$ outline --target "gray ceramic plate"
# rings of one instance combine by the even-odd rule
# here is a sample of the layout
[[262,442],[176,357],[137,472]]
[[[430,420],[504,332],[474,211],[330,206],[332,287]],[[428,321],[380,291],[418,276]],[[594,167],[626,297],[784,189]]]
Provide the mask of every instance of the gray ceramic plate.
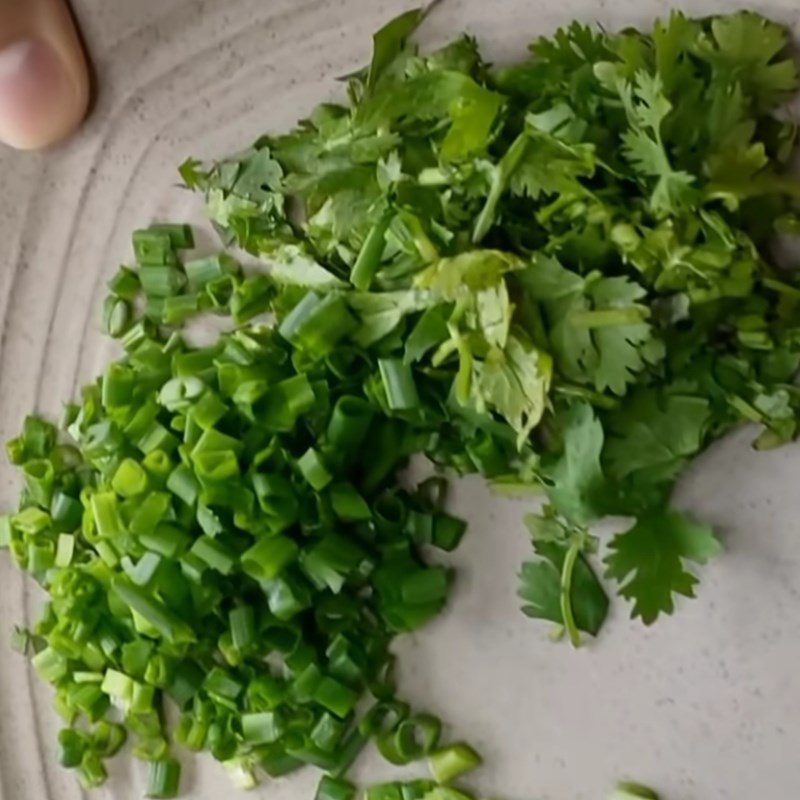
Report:
[[[704,572],[699,597],[649,631],[628,620],[620,603],[598,642],[578,652],[548,642],[545,627],[527,621],[517,610],[514,575],[528,548],[520,521],[524,505],[493,499],[478,481],[462,481],[454,491],[456,511],[471,520],[470,534],[453,560],[460,576],[450,611],[425,630],[400,642],[402,692],[414,702],[439,714],[484,751],[487,765],[475,778],[483,793],[513,799],[598,800],[618,777],[635,777],[661,788],[669,800],[786,800],[800,796],[800,547],[797,542],[800,451],[796,446],[765,455],[750,451],[745,431],[710,451],[683,481],[680,501],[723,530],[727,553]],[[32,407],[52,414],[102,367],[114,350],[96,333],[104,280],[127,255],[130,230],[157,218],[201,220],[198,199],[177,188],[174,166],[190,154],[210,157],[239,149],[265,130],[282,131],[320,100],[342,95],[335,78],[367,60],[373,30],[414,0],[81,0],[75,3],[100,76],[97,107],[82,133],[64,147],[39,156],[0,152],[0,323],[0,437],[9,438]],[[75,781],[55,761],[56,716],[51,709],[51,693],[5,644],[13,622],[32,618],[41,602],[40,593],[1,557],[0,572],[0,796],[4,800],[72,800],[82,794]],[[427,22],[423,38],[439,41],[465,29],[477,36],[495,61],[518,57],[532,37],[577,17],[614,27],[647,22],[669,8],[660,0],[447,0]],[[187,796],[203,800],[236,796],[220,766],[203,758],[186,760]],[[139,798],[143,791],[143,769],[122,756],[98,798]],[[308,773],[258,789],[257,796],[286,800],[312,797],[315,776]],[[798,28],[797,0],[774,0],[760,9]],[[694,13],[731,9],[737,2],[686,0],[680,5]],[[12,503],[17,481],[7,466],[0,468],[0,501]],[[360,772],[371,780],[392,775],[378,757],[365,757]]]

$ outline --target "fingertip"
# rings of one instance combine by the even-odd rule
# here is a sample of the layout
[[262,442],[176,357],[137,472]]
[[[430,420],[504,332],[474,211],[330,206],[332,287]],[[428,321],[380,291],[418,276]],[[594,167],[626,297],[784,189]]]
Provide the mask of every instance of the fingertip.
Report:
[[0,29],[7,38],[0,46],[0,141],[18,149],[29,150],[44,148],[63,139],[74,131],[85,117],[89,106],[90,86],[88,67],[79,38],[68,8],[61,0],[35,0],[23,8],[17,6],[15,16],[9,20],[3,19],[4,7],[0,3]]

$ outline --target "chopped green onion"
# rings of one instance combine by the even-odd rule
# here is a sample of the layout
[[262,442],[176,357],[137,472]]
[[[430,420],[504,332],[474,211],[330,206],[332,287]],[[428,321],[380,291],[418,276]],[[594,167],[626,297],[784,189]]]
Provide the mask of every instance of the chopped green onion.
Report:
[[319,491],[325,488],[331,481],[333,477],[327,468],[320,454],[311,447],[305,454],[298,459],[297,466],[307,481],[313,489]]
[[358,693],[333,678],[325,676],[320,679],[313,692],[313,699],[322,706],[340,718],[344,718],[352,711],[359,697]]
[[411,367],[399,359],[379,359],[380,373],[390,410],[413,410],[419,406],[420,401]]
[[57,567],[62,569],[68,567],[72,562],[75,551],[75,545],[76,543],[75,536],[71,534],[61,533],[58,538],[54,564]]
[[441,732],[441,722],[437,717],[427,714],[418,714],[401,721],[394,734],[395,752],[401,757],[403,763],[409,763],[427,755],[437,747]]
[[440,749],[430,754],[428,758],[429,767],[435,780],[442,784],[447,784],[463,774],[476,768],[482,763],[482,759],[474,749],[465,743],[458,743]]
[[135,299],[139,292],[141,287],[138,275],[135,271],[125,266],[120,266],[118,270],[115,274],[108,282],[108,287],[111,294],[118,298],[125,300],[131,300]]
[[68,667],[67,660],[60,654],[51,648],[47,647],[36,654],[31,661],[34,667],[43,680],[50,683],[54,683],[65,676],[68,672]]
[[372,513],[367,503],[351,483],[339,483],[333,485],[330,490],[331,503],[335,514],[340,518],[347,521],[362,521],[371,519]]
[[146,491],[148,487],[148,479],[147,474],[138,461],[129,458],[122,461],[118,467],[112,479],[112,487],[117,494],[127,498],[139,495]]
[[55,480],[55,471],[51,461],[47,459],[33,459],[26,462],[23,467],[23,472],[27,490],[34,501],[42,507],[49,507],[53,493]]
[[255,745],[269,744],[279,740],[285,731],[285,727],[277,711],[242,714],[241,720],[243,737],[245,741]]
[[121,579],[115,579],[112,583],[112,591],[134,612],[145,620],[168,641],[192,641],[194,636],[189,627],[161,602],[152,595],[134,584]]
[[103,329],[110,336],[117,339],[127,332],[130,327],[132,316],[131,308],[128,302],[124,298],[113,296],[109,296],[104,303],[103,310]]
[[200,488],[199,482],[190,467],[184,464],[179,464],[170,474],[166,483],[166,488],[174,495],[179,498],[188,506],[193,506],[197,500]]
[[119,504],[115,495],[111,492],[97,492],[91,496],[91,507],[95,525],[100,537],[114,539],[123,535],[125,530],[119,511]]
[[358,397],[346,395],[340,398],[334,407],[327,429],[327,439],[332,446],[346,450],[355,450],[363,442],[371,423],[375,412],[368,402]]
[[298,519],[300,508],[296,490],[289,480],[280,475],[267,475],[258,472],[252,479],[253,485],[260,508],[267,515],[271,529],[275,532],[279,532],[290,526]]
[[143,266],[139,273],[142,289],[149,300],[163,300],[179,293],[183,286],[185,279],[183,275],[176,267],[163,265],[157,266]]
[[321,750],[325,752],[335,752],[340,742],[344,735],[346,728],[345,723],[326,711],[319,718],[309,735],[310,741]]
[[614,793],[610,796],[609,800],[659,800],[659,796],[651,789],[638,783],[630,782],[620,782]]
[[364,291],[368,289],[379,266],[385,244],[385,234],[393,216],[393,213],[386,213],[372,227],[366,237],[351,271],[350,278],[352,284],[358,289]]
[[137,263],[143,266],[173,264],[177,261],[170,236],[166,233],[148,230],[136,230],[132,236],[132,243]]
[[440,513],[434,519],[434,523],[432,539],[432,544],[441,549],[449,552],[455,549],[459,545],[467,527],[466,522],[450,515],[445,513]]
[[354,785],[345,780],[328,776],[323,776],[320,781],[317,788],[314,800],[354,800],[356,789]]
[[279,328],[280,334],[291,343],[311,356],[319,358],[329,354],[338,341],[356,328],[358,324],[341,296],[332,293],[321,297],[310,291],[305,297],[285,318]]
[[168,325],[178,325],[189,319],[200,311],[202,307],[202,297],[197,294],[183,294],[179,295],[173,295],[165,297],[163,308],[163,321]]
[[259,764],[270,777],[277,778],[284,776],[291,773],[304,766],[305,762],[291,755],[283,748],[279,746],[273,749],[263,746],[260,750]]
[[365,800],[403,800],[403,796],[400,783],[396,782],[376,784],[367,788],[365,795]]
[[164,759],[151,762],[146,796],[150,798],[173,798],[178,796],[180,782],[181,768],[180,763],[173,759]]
[[296,559],[300,549],[297,544],[286,536],[266,536],[261,539],[241,556],[242,569],[257,580],[270,580],[275,578],[290,564]]
[[77,769],[79,778],[81,783],[85,789],[91,789],[96,788],[104,783],[107,779],[107,772],[99,755],[90,750],[85,753],[83,757],[80,765]]
[[232,636],[234,647],[242,653],[255,641],[255,622],[253,609],[249,606],[239,606],[231,611],[229,615],[229,624]]
[[225,274],[211,280],[205,285],[205,293],[212,308],[218,311],[227,311],[238,282],[233,275]]
[[191,260],[184,263],[184,270],[187,277],[189,292],[196,292],[214,280],[229,274],[237,274],[239,270],[239,264],[228,254],[223,253],[217,255]]
[[230,307],[233,321],[237,324],[243,324],[258,315],[268,311],[275,292],[274,284],[267,275],[257,274],[248,277],[236,287],[231,298]]
[[407,516],[407,506],[395,492],[386,492],[375,501],[373,508],[375,519],[376,529],[379,534],[396,534],[403,526]]
[[237,556],[220,541],[205,534],[197,539],[189,551],[210,567],[224,575],[230,575],[237,563]]
[[168,236],[172,248],[177,250],[194,248],[194,238],[192,229],[190,225],[177,223],[159,223],[150,226],[147,231],[158,234],[164,234]]
[[61,766],[69,768],[79,767],[82,762],[84,755],[89,747],[90,743],[87,737],[74,729],[70,728],[65,728],[59,731],[58,738],[58,761]]

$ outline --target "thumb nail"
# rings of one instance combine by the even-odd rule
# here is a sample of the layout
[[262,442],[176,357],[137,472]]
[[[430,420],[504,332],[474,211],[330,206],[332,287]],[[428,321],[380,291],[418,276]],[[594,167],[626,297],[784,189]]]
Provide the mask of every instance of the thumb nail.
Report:
[[45,146],[60,139],[75,127],[85,113],[85,97],[56,51],[45,41],[38,38],[23,38],[9,43],[0,50],[0,140],[18,149],[32,149]]

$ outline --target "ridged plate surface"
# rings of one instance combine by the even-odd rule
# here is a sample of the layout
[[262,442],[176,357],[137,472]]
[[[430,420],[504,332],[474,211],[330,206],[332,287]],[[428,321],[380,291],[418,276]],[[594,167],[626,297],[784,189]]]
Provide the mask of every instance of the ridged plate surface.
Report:
[[[545,629],[518,614],[514,575],[528,548],[520,520],[525,505],[492,498],[479,481],[465,480],[454,488],[455,510],[471,519],[470,533],[452,561],[459,573],[450,610],[424,631],[399,643],[402,691],[412,702],[439,714],[483,751],[487,764],[474,783],[487,796],[517,800],[600,800],[618,777],[633,777],[661,788],[667,800],[791,800],[800,794],[800,446],[757,455],[746,431],[718,445],[696,465],[681,486],[680,501],[723,531],[727,553],[704,572],[698,600],[679,604],[679,613],[647,630],[628,620],[620,602],[599,641],[578,652],[548,642]],[[282,131],[321,100],[341,97],[342,87],[334,80],[368,59],[371,32],[414,0],[75,0],[97,70],[100,90],[91,120],[71,143],[45,154],[0,153],[0,438],[9,438],[32,408],[52,414],[108,361],[115,349],[96,332],[105,280],[128,255],[130,230],[157,219],[202,220],[198,199],[178,188],[174,166],[190,154],[211,158],[242,148],[263,131]],[[6,644],[13,623],[32,619],[43,598],[2,556],[0,564],[0,800],[77,800],[83,792],[55,760],[56,719],[50,691]],[[424,39],[440,42],[463,29],[477,35],[490,59],[500,61],[522,56],[528,40],[576,17],[614,27],[646,23],[669,7],[660,0],[445,0],[425,25]],[[186,796],[200,800],[241,797],[211,758],[185,758]],[[143,794],[145,769],[124,756],[114,762],[112,780],[93,797],[132,800]],[[275,800],[311,800],[316,776],[310,773],[261,787],[254,795]],[[798,0],[775,0],[758,8],[799,28]],[[12,504],[19,484],[10,467],[0,465],[0,502]],[[682,7],[696,14],[739,7],[739,2],[685,0]],[[360,763],[362,777],[377,780],[393,773],[371,754]]]

